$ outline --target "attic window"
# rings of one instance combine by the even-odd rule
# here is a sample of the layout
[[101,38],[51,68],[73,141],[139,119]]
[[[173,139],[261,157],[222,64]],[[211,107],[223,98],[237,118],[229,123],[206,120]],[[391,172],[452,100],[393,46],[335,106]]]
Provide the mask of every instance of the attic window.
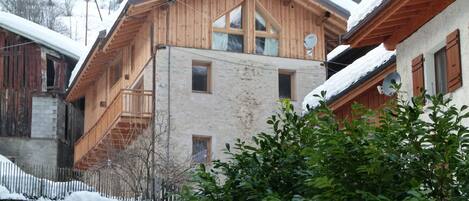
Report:
[[279,50],[278,30],[274,27],[272,22],[266,19],[265,15],[262,15],[260,11],[256,11],[255,16],[255,22],[256,40],[255,42],[256,46],[255,53],[258,54],[270,56],[278,56]]
[[243,10],[242,6],[239,6],[226,14],[226,15],[222,16],[216,20],[213,24],[212,49],[217,50],[221,50],[233,52],[243,52],[244,48],[244,43],[243,18],[242,16]]

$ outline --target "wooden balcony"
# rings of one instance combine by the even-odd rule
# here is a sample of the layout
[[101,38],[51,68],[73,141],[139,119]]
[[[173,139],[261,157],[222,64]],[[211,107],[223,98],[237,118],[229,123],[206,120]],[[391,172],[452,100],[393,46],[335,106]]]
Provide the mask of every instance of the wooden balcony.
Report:
[[110,154],[123,149],[129,144],[148,127],[152,114],[152,91],[134,90],[125,89],[120,91],[114,100],[107,107],[104,113],[90,129],[75,143],[74,158],[74,167],[78,169],[87,169],[105,164]]

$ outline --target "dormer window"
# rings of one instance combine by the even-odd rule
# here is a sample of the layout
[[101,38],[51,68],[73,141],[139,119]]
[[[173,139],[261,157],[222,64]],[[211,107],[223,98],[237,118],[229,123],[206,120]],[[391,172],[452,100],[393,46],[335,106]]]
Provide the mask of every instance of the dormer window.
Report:
[[258,54],[270,56],[278,56],[279,52],[279,42],[278,38],[279,38],[278,30],[274,26],[272,22],[266,19],[262,13],[256,10],[255,17],[255,25],[256,39],[255,44],[256,46],[255,53]]
[[222,16],[216,20],[213,24],[212,49],[217,50],[221,50],[233,52],[243,52],[244,48],[244,39],[243,22],[242,24],[243,19],[242,14],[243,16],[243,11],[242,6],[239,6],[226,14],[226,15]]

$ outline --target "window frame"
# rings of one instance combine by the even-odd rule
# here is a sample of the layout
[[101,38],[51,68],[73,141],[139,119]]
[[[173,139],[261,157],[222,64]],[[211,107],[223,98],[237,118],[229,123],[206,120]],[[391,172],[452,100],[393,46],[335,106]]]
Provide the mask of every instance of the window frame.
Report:
[[[212,21],[211,26],[212,30],[211,39],[211,49],[214,50],[218,50],[220,49],[214,49],[213,45],[214,39],[214,33],[223,33],[228,35],[228,38],[230,34],[231,35],[242,36],[243,39],[242,48],[241,52],[245,52],[246,44],[246,40],[245,25],[246,27],[245,19],[245,15],[246,11],[245,10],[245,6],[244,2],[235,6],[234,8],[219,16]],[[231,18],[230,16],[233,11],[239,8],[240,6],[241,8],[241,28],[232,28],[231,25]],[[220,19],[220,18],[225,17],[225,27],[223,28],[214,27],[214,23]],[[229,51],[227,50],[220,50],[222,51]]]
[[[448,68],[447,63],[448,65],[447,58],[447,53],[446,46],[437,51],[433,54],[433,66],[435,73],[434,79],[435,81],[435,86],[434,84],[435,89],[434,93],[437,94],[441,93],[444,95],[448,93],[447,79],[447,72]],[[441,52],[444,52],[444,60],[445,62],[443,67],[442,72],[444,72],[444,79],[442,80],[439,79],[437,65],[438,65],[436,61],[437,59],[437,54]],[[445,86],[443,93],[440,92],[439,88],[441,87],[439,85],[443,82]]]
[[[288,99],[292,101],[296,101],[296,95],[297,97],[296,88],[296,71],[292,70],[280,69],[279,68],[277,76],[278,80],[278,95],[279,99]],[[280,97],[280,75],[286,75],[290,76],[290,98],[288,98]]]
[[[207,143],[207,154],[205,164],[210,164],[212,161],[212,136],[200,135],[192,135],[192,144],[191,142],[192,149],[191,158],[192,158],[197,154],[195,153],[194,152],[194,142],[197,140],[202,141],[206,141]],[[192,159],[191,162],[193,164],[203,164],[198,162],[197,162]]]
[[[281,26],[262,5],[257,2],[256,3],[256,7],[254,13],[254,51],[253,53],[257,55],[272,56],[274,56],[274,55],[268,55],[257,53],[257,47],[256,42],[257,38],[264,38],[265,40],[269,39],[273,39],[277,40],[278,44],[277,51],[278,49],[277,55],[275,55],[275,56],[279,56],[280,54],[281,41],[280,40]],[[265,21],[265,25],[266,29],[265,31],[260,31],[256,30],[256,19],[258,13]],[[265,51],[265,46],[264,49]]]
[[[49,54],[46,54],[46,87],[48,90],[56,88],[56,79],[55,79],[57,75],[57,71],[56,66],[57,68],[57,64],[59,61],[59,59]],[[49,85],[49,61],[51,61],[53,66],[52,65],[53,74],[54,76],[52,85]]]
[[[191,72],[191,88],[193,93],[197,93],[210,94],[212,93],[212,62],[206,61],[194,60],[192,61]],[[207,84],[206,82],[207,89],[206,91],[194,90],[193,83],[194,82],[193,69],[196,66],[202,66],[207,68]]]
[[[115,86],[120,82],[123,76],[123,60],[122,55],[121,53],[116,56],[116,57],[111,63],[109,66],[109,85],[111,89]],[[119,76],[116,76],[116,66],[119,65],[120,67],[120,71]]]
[[[431,95],[436,95],[437,93],[437,88],[438,84],[436,71],[435,56],[436,53],[444,48],[446,48],[446,44],[444,40],[442,40],[432,48],[425,53],[424,54],[424,63],[423,61],[424,67],[424,83],[426,92]],[[442,95],[444,95],[448,94],[448,92],[447,92]]]

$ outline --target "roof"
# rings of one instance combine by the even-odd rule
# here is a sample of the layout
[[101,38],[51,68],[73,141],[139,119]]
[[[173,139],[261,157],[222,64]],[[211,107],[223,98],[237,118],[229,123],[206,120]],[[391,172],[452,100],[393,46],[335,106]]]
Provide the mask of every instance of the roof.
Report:
[[362,2],[357,10],[353,13],[348,22],[348,32],[341,38],[353,47],[360,47],[384,43],[385,47],[390,50],[394,50],[398,44],[408,37],[430,20],[457,0],[421,0],[417,1],[407,0],[367,0]]
[[119,9],[109,18],[109,21],[105,22],[106,29],[102,31],[99,35],[94,38],[90,44],[85,49],[80,56],[78,61],[73,71],[72,72],[69,82],[69,88],[75,84],[77,77],[83,69],[90,58],[91,54],[98,46],[98,43],[102,40],[98,40],[98,38],[103,38],[108,37],[110,33],[112,33],[113,32],[109,30],[113,30],[117,24],[118,20],[125,12],[125,8],[127,8],[129,3],[128,0],[124,0],[120,5]]
[[84,48],[84,47],[77,42],[61,34],[49,29],[45,27],[13,14],[8,13],[0,11],[0,27],[1,27],[9,31],[22,36],[47,47],[57,51],[73,59],[78,60],[80,57]]
[[335,12],[345,18],[348,18],[350,15],[351,10],[355,9],[355,6],[357,6],[357,4],[351,0],[318,0],[319,4],[320,3],[329,9]]
[[303,105],[303,110],[307,112],[307,104],[311,107],[315,107],[319,105],[320,99],[314,95],[320,95],[322,91],[326,91],[326,100],[330,102],[342,96],[349,90],[357,86],[363,81],[368,79],[370,75],[381,70],[386,67],[395,62],[395,51],[387,51],[384,47],[384,45],[380,45],[366,54],[366,55],[356,60],[345,68],[332,76],[329,80],[315,89],[304,98]]
[[363,0],[355,9],[351,11],[351,14],[348,20],[347,25],[347,31],[351,30],[358,25],[365,19],[369,16],[373,16],[371,14],[376,11],[379,10],[380,6],[387,2],[387,0]]

